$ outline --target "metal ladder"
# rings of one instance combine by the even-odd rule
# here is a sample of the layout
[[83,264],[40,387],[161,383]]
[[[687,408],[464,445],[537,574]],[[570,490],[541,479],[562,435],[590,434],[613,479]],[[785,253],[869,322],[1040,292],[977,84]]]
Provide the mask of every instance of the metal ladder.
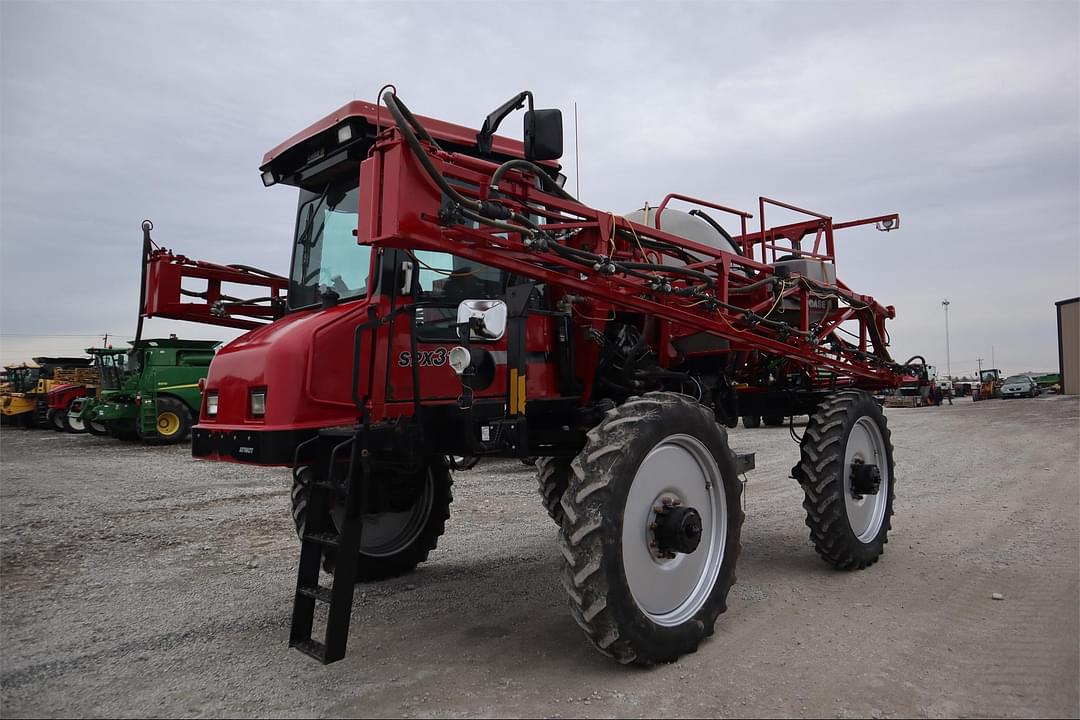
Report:
[[[361,518],[368,471],[366,463],[357,463],[362,427],[348,430],[349,438],[335,444],[330,454],[329,464],[308,485],[309,497],[301,547],[290,634],[290,646],[326,665],[342,659],[346,651],[361,540]],[[345,485],[345,520],[340,533],[335,527],[329,511],[334,504],[334,497],[343,487],[334,480],[333,470],[337,465],[337,458],[345,448],[349,448],[350,454]],[[329,605],[324,637],[321,641],[312,637],[316,607],[320,603]],[[335,554],[335,570],[331,587],[320,585],[320,568],[328,552]],[[342,428],[323,430],[313,441],[325,441],[340,437],[345,433]]]

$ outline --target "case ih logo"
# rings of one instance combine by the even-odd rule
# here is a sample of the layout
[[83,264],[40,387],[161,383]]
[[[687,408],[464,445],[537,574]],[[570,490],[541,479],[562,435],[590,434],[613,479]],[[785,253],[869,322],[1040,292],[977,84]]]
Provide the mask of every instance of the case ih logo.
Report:
[[[418,351],[419,361],[419,367],[438,367],[443,366],[447,363],[448,350],[444,347],[440,347],[429,351],[424,350]],[[399,367],[409,367],[412,363],[411,351],[403,351],[399,354],[398,361]]]

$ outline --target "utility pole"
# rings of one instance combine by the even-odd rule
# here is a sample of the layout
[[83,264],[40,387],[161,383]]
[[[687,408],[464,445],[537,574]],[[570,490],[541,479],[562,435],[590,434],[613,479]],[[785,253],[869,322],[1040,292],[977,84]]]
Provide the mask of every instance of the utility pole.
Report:
[[992,368],[996,368],[996,363],[994,351],[994,347],[992,344],[992,358],[991,365],[992,363]]
[[981,357],[977,359],[978,365],[978,379],[981,384],[982,379],[981,375],[982,369],[982,364],[983,360]]
[[945,312],[946,336],[947,371],[947,376],[950,381],[952,379],[951,372],[951,362],[949,338],[949,322],[948,311],[950,303],[949,299],[944,299],[942,302]]

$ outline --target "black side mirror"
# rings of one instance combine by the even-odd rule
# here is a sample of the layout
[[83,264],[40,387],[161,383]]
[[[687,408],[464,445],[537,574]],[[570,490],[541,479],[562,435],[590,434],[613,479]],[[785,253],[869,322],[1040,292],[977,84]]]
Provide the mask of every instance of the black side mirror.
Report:
[[557,160],[563,155],[563,131],[561,111],[556,109],[527,110],[524,119],[524,152],[526,160],[537,161]]

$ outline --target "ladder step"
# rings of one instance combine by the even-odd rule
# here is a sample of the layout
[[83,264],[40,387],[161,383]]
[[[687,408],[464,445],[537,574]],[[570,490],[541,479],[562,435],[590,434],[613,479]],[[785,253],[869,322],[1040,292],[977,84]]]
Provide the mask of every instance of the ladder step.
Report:
[[339,547],[340,543],[340,538],[339,534],[326,532],[327,533],[311,533],[305,534],[304,539],[306,541],[311,541],[335,548]]
[[331,603],[331,588],[324,587],[319,585],[314,587],[308,586],[301,586],[297,588],[297,593],[304,596],[326,603]]
[[290,646],[311,657],[323,664],[327,664],[326,652],[326,648],[324,644],[312,639],[290,642]]

